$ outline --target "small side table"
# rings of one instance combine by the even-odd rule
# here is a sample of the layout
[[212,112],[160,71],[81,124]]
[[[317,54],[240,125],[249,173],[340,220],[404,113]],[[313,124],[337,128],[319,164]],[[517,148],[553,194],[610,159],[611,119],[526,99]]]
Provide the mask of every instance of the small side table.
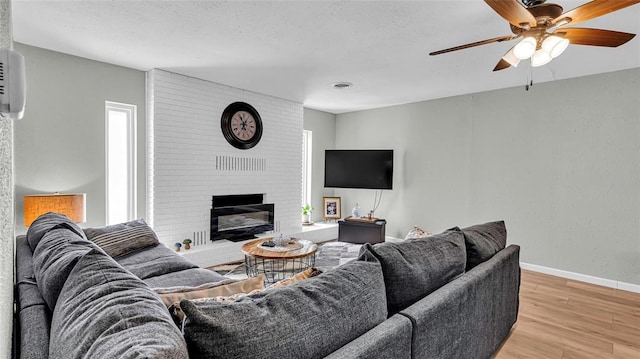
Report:
[[377,243],[381,243],[385,241],[385,233],[386,221],[383,219],[376,219],[372,221],[361,220],[353,220],[347,219],[338,221],[339,227],[339,234],[338,241],[359,244],[369,243],[373,244]]
[[310,241],[301,239],[296,240],[303,248],[291,250],[275,251],[267,250],[259,245],[273,238],[263,238],[246,243],[241,247],[244,254],[245,269],[248,276],[253,277],[263,273],[266,275],[266,283],[274,283],[280,280],[292,277],[296,274],[314,266],[317,249],[317,245]]

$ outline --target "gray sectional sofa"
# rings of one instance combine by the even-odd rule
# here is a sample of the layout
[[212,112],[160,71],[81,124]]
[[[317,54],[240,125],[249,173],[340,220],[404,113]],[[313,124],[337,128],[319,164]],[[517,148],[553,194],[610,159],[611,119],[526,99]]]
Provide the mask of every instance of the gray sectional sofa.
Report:
[[434,236],[397,243],[364,245],[358,259],[314,277],[275,289],[267,289],[227,302],[208,300],[181,300],[180,306],[185,318],[176,325],[154,288],[192,286],[229,280],[213,272],[198,268],[158,242],[152,230],[141,221],[109,227],[83,230],[60,214],[46,214],[33,223],[26,236],[18,236],[16,247],[16,315],[17,357],[24,358],[312,358],[489,358],[507,336],[517,317],[520,276],[518,245],[506,246],[506,230],[503,222],[494,222],[462,229],[454,228]]

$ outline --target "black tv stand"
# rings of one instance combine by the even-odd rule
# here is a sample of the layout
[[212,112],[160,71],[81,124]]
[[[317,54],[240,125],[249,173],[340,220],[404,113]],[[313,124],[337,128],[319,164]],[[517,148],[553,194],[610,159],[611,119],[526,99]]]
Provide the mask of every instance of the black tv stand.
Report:
[[369,243],[373,244],[377,243],[381,243],[385,241],[385,234],[386,220],[382,219],[378,219],[370,222],[366,221],[350,220],[342,220],[338,221],[339,229],[338,241],[359,244]]

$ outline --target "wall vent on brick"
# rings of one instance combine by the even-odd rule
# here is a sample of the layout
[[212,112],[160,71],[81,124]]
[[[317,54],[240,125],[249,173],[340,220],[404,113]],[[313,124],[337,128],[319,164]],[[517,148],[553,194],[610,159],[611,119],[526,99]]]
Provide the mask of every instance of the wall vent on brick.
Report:
[[229,156],[217,155],[216,158],[216,171],[232,171],[255,172],[262,172],[266,171],[267,165],[267,158],[253,158],[234,156]]

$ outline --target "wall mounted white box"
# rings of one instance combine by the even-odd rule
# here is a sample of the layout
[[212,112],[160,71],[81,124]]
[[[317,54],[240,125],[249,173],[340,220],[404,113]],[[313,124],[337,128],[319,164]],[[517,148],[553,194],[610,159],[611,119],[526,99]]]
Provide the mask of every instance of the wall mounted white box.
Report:
[[0,51],[0,117],[7,119],[23,119],[26,100],[26,86],[25,63],[23,55],[13,50],[2,48]]

